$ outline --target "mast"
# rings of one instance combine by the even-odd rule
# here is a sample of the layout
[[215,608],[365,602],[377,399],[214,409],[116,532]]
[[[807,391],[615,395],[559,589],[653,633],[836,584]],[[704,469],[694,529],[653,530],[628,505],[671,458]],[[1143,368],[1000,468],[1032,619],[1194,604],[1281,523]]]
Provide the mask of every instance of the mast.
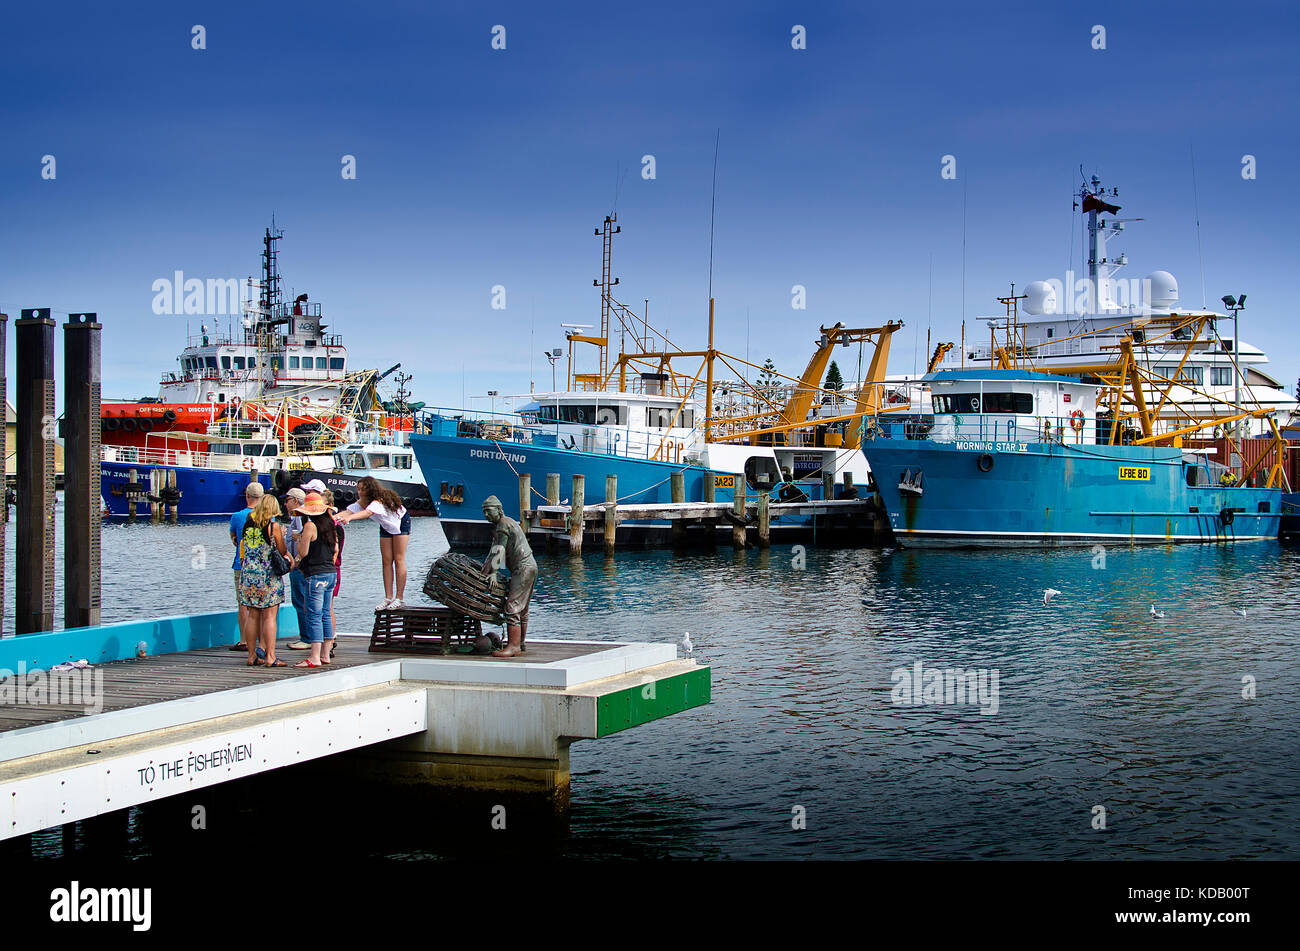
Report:
[[713,410],[712,398],[714,374],[714,299],[710,296],[709,311],[708,346],[706,384],[705,400],[704,439],[706,443],[711,442],[711,421]]

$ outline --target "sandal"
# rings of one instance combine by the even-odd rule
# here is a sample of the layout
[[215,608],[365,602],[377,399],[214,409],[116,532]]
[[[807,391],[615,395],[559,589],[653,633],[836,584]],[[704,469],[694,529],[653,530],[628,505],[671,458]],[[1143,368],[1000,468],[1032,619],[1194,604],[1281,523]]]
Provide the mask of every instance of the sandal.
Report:
[[277,658],[274,660],[269,662],[265,662],[263,666],[275,668],[283,668],[289,666],[282,660]]
[[296,668],[318,668],[323,665],[317,663],[313,663],[308,660],[304,660],[293,665],[292,666]]

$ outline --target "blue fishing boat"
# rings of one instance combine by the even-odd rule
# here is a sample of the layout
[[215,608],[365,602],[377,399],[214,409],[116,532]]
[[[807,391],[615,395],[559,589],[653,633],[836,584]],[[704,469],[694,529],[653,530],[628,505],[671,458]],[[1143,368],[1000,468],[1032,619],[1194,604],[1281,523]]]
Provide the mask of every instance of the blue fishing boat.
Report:
[[[821,385],[835,347],[872,345],[868,383],[882,381],[891,338],[901,321],[870,328],[821,327],[809,362],[800,378],[782,376],[772,366],[759,367],[714,347],[714,302],[710,299],[707,349],[682,349],[613,297],[610,265],[616,216],[609,216],[596,234],[603,238],[600,327],[565,323],[569,363],[564,389],[520,397],[513,412],[442,410],[429,414],[410,441],[448,537],[452,542],[485,543],[491,530],[480,509],[486,496],[497,495],[510,515],[520,513],[519,475],[530,475],[533,507],[547,502],[541,490],[548,475],[560,475],[560,503],[568,502],[574,474],[585,477],[585,504],[603,503],[607,476],[616,476],[618,504],[670,503],[672,474],[683,474],[686,502],[732,502],[737,485],[744,484],[749,499],[764,491],[777,501],[824,500],[827,473],[836,497],[852,497],[868,484],[869,472],[857,443],[862,413],[872,411],[879,390],[865,384],[854,399]],[[670,534],[669,522],[628,520],[619,527],[620,544],[652,544]],[[815,527],[814,515],[786,516],[772,520],[772,537],[790,540]],[[590,346],[586,373],[575,364],[577,345]],[[564,351],[546,351],[553,367]]]
[[1161,403],[1160,395],[1135,382],[1134,398],[1149,405],[1145,416],[1117,411],[1115,383],[1138,373],[1136,366],[1120,362],[1117,375],[1067,376],[1022,369],[947,370],[923,377],[932,412],[880,413],[866,420],[863,447],[896,538],[904,547],[1045,546],[1127,542],[1221,542],[1277,538],[1282,514],[1282,492],[1278,470],[1234,472],[1182,446],[1182,434],[1216,424],[1203,421],[1160,434],[1153,430],[1151,411]]

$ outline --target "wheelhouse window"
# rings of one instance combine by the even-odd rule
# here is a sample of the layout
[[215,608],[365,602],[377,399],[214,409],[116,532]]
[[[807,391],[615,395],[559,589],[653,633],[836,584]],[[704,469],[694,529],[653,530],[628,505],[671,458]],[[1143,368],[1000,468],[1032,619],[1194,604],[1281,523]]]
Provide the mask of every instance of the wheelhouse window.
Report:
[[245,358],[237,356],[233,358],[234,362],[234,366],[236,370],[246,370],[245,362]]
[[352,452],[344,454],[344,468],[355,469],[363,469],[367,467],[366,461],[364,453],[358,452]]
[[373,453],[368,454],[369,462],[371,468],[389,468],[389,455],[381,453]]
[[[1183,385],[1202,386],[1204,381],[1204,368],[1197,366],[1185,366],[1180,370],[1173,366],[1157,368],[1157,372],[1168,378],[1173,379],[1178,383]],[[1230,368],[1214,368],[1218,369],[1227,369],[1230,373]],[[1173,375],[1178,371],[1177,376]]]
[[327,358],[323,357],[315,357],[315,365],[316,369],[321,370],[327,369]]
[[334,370],[344,370],[344,358],[329,358],[329,369]]
[[288,358],[289,362],[289,369],[300,369],[299,357],[295,356],[291,356]]
[[397,469],[412,469],[413,456],[399,454],[393,456],[393,466]]
[[1008,414],[1033,415],[1033,394],[1010,392],[986,392],[982,393],[963,393],[936,395],[932,397],[933,409],[936,414]]
[[223,370],[231,370],[231,358],[228,356],[221,356],[221,365]]
[[1211,384],[1214,386],[1228,386],[1233,384],[1233,372],[1231,367],[1211,367]]

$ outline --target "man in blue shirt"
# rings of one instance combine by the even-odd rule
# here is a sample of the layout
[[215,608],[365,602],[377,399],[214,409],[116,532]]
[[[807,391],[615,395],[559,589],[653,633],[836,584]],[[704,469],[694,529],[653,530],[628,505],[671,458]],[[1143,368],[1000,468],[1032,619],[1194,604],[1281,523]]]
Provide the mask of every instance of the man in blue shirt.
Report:
[[239,599],[241,571],[240,543],[249,513],[260,501],[264,494],[264,489],[259,482],[253,481],[248,484],[245,491],[246,507],[231,516],[229,526],[231,538],[235,548],[235,553],[232,567],[234,572],[234,583],[237,600],[240,642],[232,646],[230,650],[249,650],[257,645],[250,642],[248,632],[250,625],[249,609]]

